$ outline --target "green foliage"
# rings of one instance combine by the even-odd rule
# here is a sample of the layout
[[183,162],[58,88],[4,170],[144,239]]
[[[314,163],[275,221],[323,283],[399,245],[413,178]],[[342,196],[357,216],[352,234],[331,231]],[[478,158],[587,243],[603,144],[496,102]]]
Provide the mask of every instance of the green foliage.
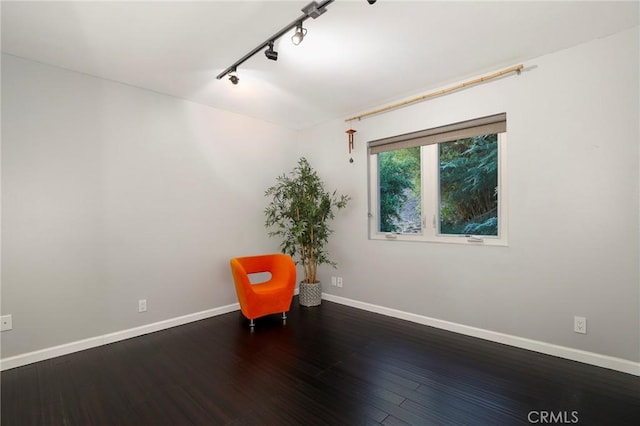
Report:
[[[488,134],[439,144],[440,216],[440,233],[448,234],[497,235],[498,227],[497,213],[498,205],[497,191],[498,179],[498,163],[497,134]],[[401,212],[410,195],[407,190],[411,190],[416,198],[420,199],[420,147],[385,152],[378,154],[380,227],[381,232],[399,232],[397,224],[401,219]]]
[[411,189],[419,198],[420,190],[420,147],[410,148],[378,153],[379,168],[379,186],[380,232],[394,232],[398,231],[397,223],[400,219],[400,211],[407,199],[406,189]]
[[489,134],[480,136],[439,144],[440,156],[440,207],[441,233],[453,234],[497,235],[498,222],[497,217],[498,151],[496,134]]
[[277,183],[266,190],[265,195],[271,197],[271,201],[265,211],[266,220],[264,225],[271,230],[268,235],[282,238],[280,246],[282,252],[291,256],[304,267],[305,273],[304,283],[317,283],[316,276],[317,264],[329,264],[335,267],[335,263],[330,260],[325,247],[332,232],[328,225],[329,220],[334,219],[334,212],[345,207],[351,197],[344,195],[337,196],[335,191],[331,193],[326,191],[323,182],[315,170],[311,168],[306,158],[302,157],[288,177],[285,173],[277,178]]

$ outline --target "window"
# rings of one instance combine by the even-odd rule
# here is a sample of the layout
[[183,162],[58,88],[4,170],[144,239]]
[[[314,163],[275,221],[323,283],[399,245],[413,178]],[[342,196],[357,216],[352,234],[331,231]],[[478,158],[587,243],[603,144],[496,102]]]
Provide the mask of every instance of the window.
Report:
[[506,186],[506,113],[374,141],[369,142],[370,192],[370,238],[377,239],[447,242],[471,244],[507,245]]

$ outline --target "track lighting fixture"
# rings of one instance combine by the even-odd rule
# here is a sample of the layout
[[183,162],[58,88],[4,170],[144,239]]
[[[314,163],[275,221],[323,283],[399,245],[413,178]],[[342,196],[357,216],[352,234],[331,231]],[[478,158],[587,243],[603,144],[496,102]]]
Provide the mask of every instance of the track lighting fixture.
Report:
[[[291,38],[293,44],[299,45],[307,34],[307,29],[303,28],[303,23],[306,19],[311,18],[315,19],[326,12],[326,7],[336,0],[325,0],[320,3],[313,1],[307,5],[302,10],[303,14],[259,45],[234,63],[219,74],[216,78],[220,79],[228,75],[230,80],[235,86],[240,81],[236,74],[237,67],[252,57],[264,48],[268,47],[264,52],[266,57],[271,60],[277,61],[278,53],[272,49],[275,41],[294,28],[295,32]],[[367,0],[369,4],[374,4],[377,0]]]
[[266,57],[271,60],[276,61],[277,61],[278,57],[278,52],[274,51],[274,42],[270,40],[267,50],[264,51]]
[[301,21],[298,25],[297,23],[296,29],[294,34],[291,38],[293,44],[295,45],[299,45],[307,34],[307,29],[306,29],[302,27],[302,23]]
[[236,70],[235,68],[228,73],[229,77],[229,79],[233,85],[237,85],[239,81],[239,76],[238,78]]

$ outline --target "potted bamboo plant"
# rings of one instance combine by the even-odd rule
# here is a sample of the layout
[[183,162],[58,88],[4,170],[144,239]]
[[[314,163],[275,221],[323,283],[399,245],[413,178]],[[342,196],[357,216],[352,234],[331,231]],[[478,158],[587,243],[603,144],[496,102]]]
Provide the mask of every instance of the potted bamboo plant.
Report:
[[281,237],[280,247],[282,252],[291,256],[297,264],[302,264],[304,271],[304,277],[300,284],[299,301],[302,306],[315,306],[321,303],[321,285],[317,278],[317,265],[328,264],[336,268],[336,263],[329,259],[326,247],[330,233],[329,221],[334,219],[335,211],[345,208],[350,197],[345,195],[336,195],[336,191],[327,192],[323,182],[306,158],[302,157],[289,175],[283,174],[277,178],[277,183],[266,190],[265,195],[270,197],[271,201],[265,211],[266,220],[265,225],[269,230],[269,236]]

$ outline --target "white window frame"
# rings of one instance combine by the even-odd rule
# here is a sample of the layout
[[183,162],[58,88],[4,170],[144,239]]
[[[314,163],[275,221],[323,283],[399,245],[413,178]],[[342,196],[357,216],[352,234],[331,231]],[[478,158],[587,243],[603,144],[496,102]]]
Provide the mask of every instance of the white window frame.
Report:
[[369,179],[369,238],[373,240],[430,242],[475,245],[500,246],[508,246],[507,153],[506,132],[498,134],[498,236],[492,236],[438,234],[439,222],[439,175],[438,144],[434,144],[421,146],[421,192],[422,232],[413,234],[399,233],[379,232],[379,215],[378,154],[369,155],[368,169]]

